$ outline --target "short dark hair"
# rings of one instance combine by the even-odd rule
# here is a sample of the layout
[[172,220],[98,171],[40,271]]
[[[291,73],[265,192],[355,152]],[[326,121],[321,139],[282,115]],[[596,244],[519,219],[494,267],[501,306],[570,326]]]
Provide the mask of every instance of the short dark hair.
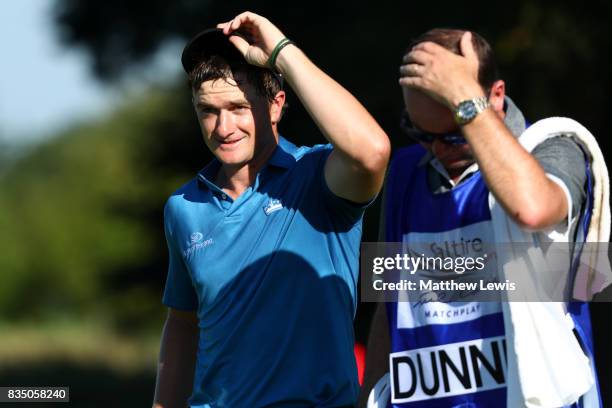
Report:
[[[488,92],[492,86],[500,77],[494,53],[489,43],[481,36],[477,33],[472,31],[472,43],[479,60],[479,66],[478,79],[481,86],[484,90]],[[466,30],[443,28],[435,28],[424,33],[413,40],[409,46],[408,51],[417,44],[428,41],[433,42],[457,54],[461,54],[460,47],[460,42],[462,37]]]
[[188,83],[192,91],[196,92],[200,87],[203,82],[213,80],[225,80],[231,78],[237,81],[237,73],[244,74],[248,82],[254,86],[258,94],[266,98],[268,102],[272,102],[277,93],[282,89],[279,81],[269,69],[259,67],[249,64],[243,58],[242,60],[229,58],[226,56],[212,55],[206,57],[194,66],[188,73]]

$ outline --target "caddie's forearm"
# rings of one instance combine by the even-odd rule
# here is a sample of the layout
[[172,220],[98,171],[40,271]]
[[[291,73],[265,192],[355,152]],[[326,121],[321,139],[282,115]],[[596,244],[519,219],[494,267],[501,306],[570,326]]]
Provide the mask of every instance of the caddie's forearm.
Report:
[[488,187],[509,215],[518,223],[532,229],[542,229],[556,224],[565,218],[568,210],[565,196],[561,188],[547,177],[544,171],[536,159],[525,150],[507,128],[499,116],[491,109],[487,109],[480,114],[471,122],[463,126],[463,132],[471,147]]
[[311,62],[305,54],[294,45],[289,45],[280,52],[276,62],[276,66],[300,99],[302,103],[326,138],[334,147],[336,151],[344,155],[357,166],[378,171],[382,168],[383,173],[386,166],[390,147],[388,137],[364,107],[345,89]]
[[191,396],[197,348],[199,336],[197,327],[187,322],[170,318],[166,320],[162,334],[153,407],[162,408],[186,407],[188,399]]

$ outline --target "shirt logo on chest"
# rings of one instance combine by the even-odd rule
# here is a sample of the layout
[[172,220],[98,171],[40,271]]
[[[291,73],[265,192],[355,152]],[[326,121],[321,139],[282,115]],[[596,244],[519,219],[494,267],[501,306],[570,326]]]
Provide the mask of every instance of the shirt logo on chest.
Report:
[[266,205],[263,209],[265,214],[269,215],[274,212],[281,210],[283,207],[282,202],[278,199],[270,199]]
[[205,240],[203,234],[200,232],[193,232],[189,237],[187,248],[183,252],[184,256],[187,257],[197,250],[208,246],[213,244],[213,239],[209,238]]
[[199,232],[195,232],[190,235],[190,240],[191,244],[195,244],[199,242],[203,239],[203,234]]

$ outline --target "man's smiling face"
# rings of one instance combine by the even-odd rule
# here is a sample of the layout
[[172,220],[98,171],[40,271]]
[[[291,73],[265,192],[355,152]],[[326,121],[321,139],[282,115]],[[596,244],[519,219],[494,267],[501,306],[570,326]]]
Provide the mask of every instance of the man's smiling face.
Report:
[[235,78],[224,78],[202,82],[201,86],[193,94],[194,107],[196,111],[205,143],[210,150],[223,165],[234,167],[241,167],[252,161],[258,154],[269,150],[269,144],[276,144],[271,124],[270,105],[265,97],[258,95],[254,86],[247,81],[245,75],[237,74]]

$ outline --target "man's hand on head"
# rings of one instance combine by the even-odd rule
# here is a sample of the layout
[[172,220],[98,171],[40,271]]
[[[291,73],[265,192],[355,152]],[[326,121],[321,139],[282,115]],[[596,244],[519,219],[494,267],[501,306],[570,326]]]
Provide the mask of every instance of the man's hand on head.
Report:
[[329,154],[325,164],[324,177],[328,188],[334,195],[356,203],[366,203],[376,196],[381,189],[390,153],[390,143],[386,134],[361,104],[345,89],[311,62],[304,53],[290,42],[279,29],[264,17],[249,12],[245,12],[218,26],[250,64],[266,66],[279,72],[298,97],[322,133],[333,146],[333,152]]
[[282,32],[267,19],[252,12],[244,12],[227,22],[218,24],[216,27],[222,29],[224,34],[229,36],[229,41],[232,42],[250,64],[263,67],[266,67],[269,59],[276,45],[285,37]]
[[403,57],[403,63],[400,67],[400,85],[415,89],[425,93],[434,99],[454,110],[461,101],[485,95],[478,81],[478,74],[479,64],[478,57],[472,43],[472,36],[470,32],[466,32],[462,36],[460,46],[462,55],[458,55],[433,42],[425,42],[417,44]]

